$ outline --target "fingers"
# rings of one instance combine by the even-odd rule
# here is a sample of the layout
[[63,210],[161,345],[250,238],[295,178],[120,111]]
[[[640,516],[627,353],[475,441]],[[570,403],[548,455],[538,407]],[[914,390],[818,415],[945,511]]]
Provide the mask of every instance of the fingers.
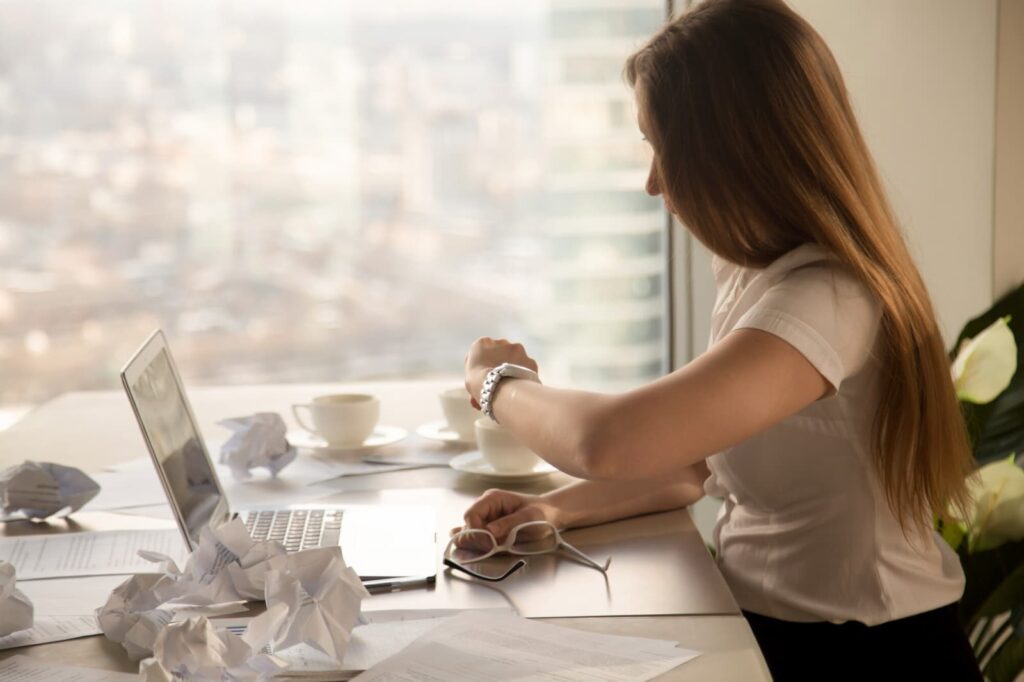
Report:
[[496,489],[492,489],[485,492],[464,514],[465,528],[483,528],[489,523],[503,516],[513,513],[522,507],[526,502],[524,495]]
[[503,541],[514,526],[533,521],[543,520],[543,513],[535,507],[527,506],[514,513],[508,515],[491,522],[485,528],[492,533],[499,542]]

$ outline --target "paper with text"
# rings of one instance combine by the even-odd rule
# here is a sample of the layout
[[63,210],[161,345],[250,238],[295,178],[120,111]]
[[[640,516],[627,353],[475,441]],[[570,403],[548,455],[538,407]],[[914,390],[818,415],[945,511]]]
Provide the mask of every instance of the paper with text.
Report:
[[603,635],[543,623],[514,616],[467,612],[445,622],[394,656],[354,679],[364,682],[414,682],[430,679],[442,679],[448,682],[494,682],[513,679],[519,682],[537,682],[556,679],[562,682],[585,682],[595,680],[606,682],[644,682],[698,656],[699,652],[676,647],[674,642],[644,638]]
[[138,556],[138,550],[144,549],[165,554],[181,562],[187,554],[180,532],[176,529],[128,530],[38,535],[0,539],[0,558],[16,566],[19,581],[60,577],[127,574],[154,571],[153,564]]
[[134,674],[121,673],[97,669],[65,665],[19,655],[0,661],[0,679],[8,682],[137,682],[138,676]]
[[[91,613],[86,615],[60,616],[44,616],[36,617],[33,627],[0,638],[0,650],[72,639],[100,634],[100,629],[97,624],[95,616]],[[5,679],[0,673],[0,679]]]

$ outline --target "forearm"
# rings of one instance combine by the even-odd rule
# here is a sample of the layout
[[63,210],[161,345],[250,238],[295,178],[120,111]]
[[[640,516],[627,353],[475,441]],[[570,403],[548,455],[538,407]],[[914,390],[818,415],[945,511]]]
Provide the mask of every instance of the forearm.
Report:
[[594,478],[587,459],[587,444],[593,423],[601,419],[601,414],[607,409],[611,396],[588,392],[555,388],[520,379],[506,379],[501,382],[492,404],[496,419],[514,434],[525,445],[562,471],[580,478]]
[[579,481],[542,495],[542,499],[558,510],[560,525],[564,528],[588,526],[644,514],[680,508],[694,503],[704,496],[703,483],[708,474],[703,462],[686,469],[677,476],[668,479],[619,481]]

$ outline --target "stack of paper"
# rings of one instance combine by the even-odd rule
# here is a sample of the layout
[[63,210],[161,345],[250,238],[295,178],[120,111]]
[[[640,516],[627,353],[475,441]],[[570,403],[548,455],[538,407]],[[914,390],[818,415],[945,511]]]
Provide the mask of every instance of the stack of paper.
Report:
[[[539,681],[586,682],[598,679],[608,682],[645,682],[700,655],[697,651],[679,648],[671,641],[597,634],[520,618],[504,608],[467,611],[406,611],[365,613],[368,623],[355,628],[342,665],[309,646],[295,646],[279,651],[265,651],[288,662],[288,668],[276,674],[275,679],[309,682],[356,679],[373,682],[419,682],[426,679],[453,682]],[[241,635],[250,619],[218,619],[215,624]]]
[[608,682],[644,682],[698,656],[699,652],[677,648],[675,642],[643,638],[602,635],[551,625],[514,616],[466,612],[438,626],[395,655],[354,679],[364,682],[413,682],[436,679],[448,682],[487,682],[513,679],[519,682],[539,682],[543,680],[558,680],[562,682],[583,682],[598,679]]
[[[436,627],[464,611],[456,609],[438,609],[434,610],[388,610],[362,613],[365,623],[354,628],[342,663],[339,667],[336,660],[306,644],[275,650],[271,644],[265,651],[285,660],[289,667],[278,673],[274,679],[310,682],[350,679],[393,656]],[[218,627],[227,629],[241,637],[252,618],[219,618],[212,622]],[[509,608],[479,609],[479,613],[510,615],[514,612]]]
[[24,682],[132,682],[139,680],[137,675],[69,665],[17,655],[0,662],[0,679]]
[[123,576],[101,576],[28,581],[18,584],[35,605],[36,616],[33,627],[4,637],[0,637],[0,650],[78,638],[99,634],[100,630],[93,612],[96,607],[104,602],[112,589],[123,580]]
[[20,580],[81,576],[126,574],[153,571],[153,565],[138,555],[140,549],[155,551],[182,561],[188,554],[179,531],[174,529],[86,532],[24,536],[0,538],[0,559],[15,565]]
[[0,650],[73,639],[100,634],[100,629],[97,625],[94,614],[86,615],[62,616],[37,616],[31,628],[19,631],[0,638]]

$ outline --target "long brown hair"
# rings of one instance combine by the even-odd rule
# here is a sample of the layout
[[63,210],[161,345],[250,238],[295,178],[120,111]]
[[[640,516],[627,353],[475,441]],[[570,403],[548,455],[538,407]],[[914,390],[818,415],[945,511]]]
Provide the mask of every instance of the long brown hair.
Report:
[[709,0],[667,24],[626,62],[626,78],[635,89],[655,153],[655,170],[669,206],[701,242],[720,257],[739,265],[762,268],[800,244],[817,243],[851,271],[881,303],[881,392],[873,427],[872,460],[890,506],[906,535],[908,519],[918,531],[929,527],[935,514],[943,519],[951,509],[963,515],[970,499],[964,478],[974,470],[974,460],[950,376],[949,363],[926,288],[906,246],[853,113],[841,73],[829,49],[814,29],[780,0]]

